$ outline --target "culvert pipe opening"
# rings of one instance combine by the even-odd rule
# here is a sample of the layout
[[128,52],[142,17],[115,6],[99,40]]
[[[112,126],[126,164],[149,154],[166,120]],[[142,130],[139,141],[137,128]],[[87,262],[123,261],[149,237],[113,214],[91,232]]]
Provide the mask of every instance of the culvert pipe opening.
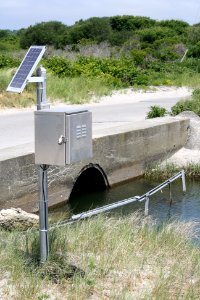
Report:
[[85,209],[89,209],[92,207],[96,207],[98,202],[98,206],[102,204],[101,202],[103,201],[104,197],[103,193],[107,193],[106,192],[109,187],[109,184],[107,178],[105,174],[101,168],[92,166],[93,167],[88,167],[83,170],[82,171],[78,177],[73,187],[72,191],[70,195],[69,201],[71,208],[74,212],[82,211]]

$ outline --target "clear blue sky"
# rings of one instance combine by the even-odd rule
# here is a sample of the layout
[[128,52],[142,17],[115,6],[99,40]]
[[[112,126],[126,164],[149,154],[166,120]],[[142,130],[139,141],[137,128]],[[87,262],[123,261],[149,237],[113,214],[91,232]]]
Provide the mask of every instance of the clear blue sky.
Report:
[[53,20],[60,21],[67,25],[71,25],[81,19],[85,19],[96,16],[97,17],[121,15],[147,16],[153,19],[160,20],[173,19],[184,20],[190,24],[199,23],[200,21],[200,0],[0,0],[0,29],[18,29],[30,26],[40,22]]

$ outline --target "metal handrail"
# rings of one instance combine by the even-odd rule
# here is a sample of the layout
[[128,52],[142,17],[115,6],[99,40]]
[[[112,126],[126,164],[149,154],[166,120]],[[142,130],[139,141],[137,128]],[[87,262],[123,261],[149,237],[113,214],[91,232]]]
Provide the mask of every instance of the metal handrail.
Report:
[[[82,220],[98,214],[101,213],[109,211],[116,208],[121,207],[128,204],[136,202],[141,202],[145,201],[145,215],[148,215],[150,197],[168,185],[170,186],[171,183],[177,179],[181,177],[182,179],[182,186],[183,192],[186,192],[186,189],[185,174],[184,170],[182,170],[176,174],[159,185],[141,196],[137,196],[131,197],[127,199],[121,200],[117,202],[100,207],[89,211],[74,215],[69,219],[65,221],[63,221],[56,225],[56,227],[59,227],[66,224],[71,224],[80,220]],[[52,225],[50,229],[54,229],[55,225]]]

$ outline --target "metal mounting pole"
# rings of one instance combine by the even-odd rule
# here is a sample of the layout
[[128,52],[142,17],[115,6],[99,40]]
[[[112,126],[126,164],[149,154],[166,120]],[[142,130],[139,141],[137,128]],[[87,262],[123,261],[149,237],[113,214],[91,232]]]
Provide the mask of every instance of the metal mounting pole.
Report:
[[39,229],[40,235],[40,259],[41,263],[44,263],[47,259],[49,254],[49,250],[48,229],[48,181],[47,172],[48,166],[46,165],[40,165],[39,170],[39,219],[40,231]]
[[37,83],[37,110],[41,110],[43,109],[50,108],[50,105],[47,103],[46,98],[46,70],[42,65],[37,69],[36,74],[37,76],[43,79],[42,81]]
[[[38,174],[39,180],[38,178],[39,186],[39,220],[40,230],[39,228],[40,236],[40,259],[41,263],[43,263],[48,259],[49,251],[48,228],[48,179],[47,172],[48,166],[46,165],[40,165],[39,167]],[[46,69],[41,66],[37,69],[37,76],[41,78],[42,80],[37,82],[37,110],[41,110],[47,108],[49,108],[49,104],[46,101]]]

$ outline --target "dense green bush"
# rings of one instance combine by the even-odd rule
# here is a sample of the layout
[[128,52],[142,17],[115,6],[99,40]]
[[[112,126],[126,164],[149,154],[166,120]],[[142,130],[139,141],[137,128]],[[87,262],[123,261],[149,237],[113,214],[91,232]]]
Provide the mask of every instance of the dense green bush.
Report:
[[112,34],[110,36],[109,40],[108,40],[111,45],[114,46],[119,46],[121,47],[125,42],[133,37],[133,33],[131,31],[125,30],[127,31],[116,31],[112,32]]
[[125,15],[121,16],[115,16],[110,18],[110,22],[112,30],[119,31],[132,31],[137,29],[146,28],[153,26],[156,22],[156,21],[151,19],[148,17],[132,16],[128,15]]
[[0,51],[2,52],[6,52],[15,50],[19,50],[20,49],[19,44],[19,37],[17,33],[18,32],[7,30],[1,30],[0,28]]
[[136,49],[134,49],[130,51],[131,58],[133,59],[136,65],[143,65],[145,59],[147,55],[146,51],[144,50]]
[[200,38],[200,24],[196,24],[196,25],[191,26],[187,28],[187,37],[189,45],[194,45],[199,42]]
[[3,68],[8,68],[17,67],[19,65],[20,61],[18,59],[5,55],[1,55],[0,53],[0,69]]
[[111,32],[111,26],[110,28],[109,18],[105,17],[102,18],[94,17],[85,21],[81,20],[69,29],[68,43],[71,44],[78,43],[83,39],[87,39],[98,42],[99,43],[106,40],[109,40]]
[[112,58],[101,58],[85,56],[77,56],[75,60],[66,59],[65,57],[57,56],[50,57],[44,60],[44,66],[48,68],[52,73],[60,77],[75,77],[80,76],[100,78],[117,87],[127,87],[137,85],[147,86],[148,85],[175,85],[179,76],[189,76],[191,77],[198,72],[198,65],[200,70],[200,61],[195,64],[196,60],[192,59],[188,62],[181,63],[179,62],[171,62],[166,58],[167,62],[163,62],[160,60],[151,60],[151,56],[149,59],[149,53],[147,53],[143,50],[132,49],[130,56],[122,56],[118,58],[110,57]]
[[185,60],[184,61],[180,66],[182,66],[182,70],[184,71],[186,70],[190,70],[194,72],[200,73],[200,58],[191,58],[193,57],[189,58]]
[[200,89],[195,89],[192,94],[193,99],[198,100],[200,100]]
[[164,43],[163,45],[159,47],[159,50],[158,48],[155,54],[155,57],[159,59],[161,61],[173,61],[177,60],[180,56],[176,52],[174,48],[175,47],[170,46],[166,46]]
[[175,37],[171,37],[158,39],[153,43],[153,51],[155,58],[156,58],[161,61],[174,61],[182,57],[185,52],[186,48],[184,44],[182,44],[179,37],[177,36],[173,36]]
[[148,119],[152,118],[163,117],[167,115],[168,113],[166,109],[166,108],[156,105],[152,106],[150,106],[150,110],[147,114],[146,118]]
[[56,48],[65,34],[67,30],[67,26],[60,22],[56,21],[48,21],[50,22],[45,22],[39,23],[33,26],[30,26],[26,29],[21,32],[20,37],[20,46],[24,49],[32,45],[54,45]]
[[52,73],[60,77],[71,77],[76,75],[74,70],[73,65],[71,61],[64,58],[65,57],[57,56],[54,56],[50,57],[44,61],[44,66],[48,68],[52,71]]
[[194,45],[190,46],[189,50],[187,55],[189,56],[187,57],[199,58],[200,56],[200,41],[199,41]]
[[[51,57],[46,60],[44,64],[56,75],[62,77],[72,77],[79,76],[108,78],[111,79],[113,83],[116,82],[118,86],[121,82],[121,86],[129,86],[134,84],[138,84],[140,81],[144,84],[147,80],[143,78],[136,78],[140,74],[135,65],[133,60],[126,58],[117,59],[113,58],[108,59],[106,58],[101,58],[87,57],[79,56],[77,60],[73,62],[62,57]],[[118,79],[116,81],[112,79]]]
[[[107,41],[113,46],[121,46],[130,39],[138,39],[142,44],[142,50],[148,47],[153,48],[153,43],[161,39],[165,39],[177,37],[178,39],[178,43],[184,43],[185,45],[189,42],[195,44],[199,41],[199,26],[189,26],[189,24],[185,22],[177,20],[173,20],[157,21],[146,17],[126,15],[121,16],[105,17],[94,17],[84,20],[81,19],[72,26],[68,26],[60,22],[55,21],[43,22],[18,31],[17,34],[20,39],[20,44],[23,49],[35,44],[42,45],[52,45],[57,48],[65,49],[67,45],[79,44],[83,40],[89,40],[94,43],[100,43],[103,41]],[[0,36],[7,36],[8,32],[0,31]]]
[[189,28],[189,24],[186,22],[179,20],[175,20],[171,19],[173,20],[163,20],[158,22],[159,26],[164,27],[172,28],[173,30],[177,32],[177,34],[184,34],[186,33],[188,28]]
[[12,36],[2,39],[0,39],[0,51],[3,52],[10,52],[14,50],[19,50],[20,48],[19,42],[19,38],[16,36]]
[[163,27],[155,26],[151,28],[147,28],[136,31],[136,33],[140,38],[140,39],[142,42],[153,43],[157,40],[159,40],[165,38],[173,37],[175,35],[175,31],[174,33],[173,29],[165,27]]
[[74,62],[73,67],[76,73],[76,74],[80,75],[89,76],[98,76],[104,73],[105,73],[103,69],[103,63],[104,59],[101,59],[93,57],[89,57],[79,56],[77,60]]
[[172,115],[176,115],[184,111],[192,111],[194,107],[194,102],[193,104],[191,100],[182,100],[178,102],[171,108],[171,111]]
[[197,89],[193,91],[192,98],[191,100],[182,100],[176,103],[171,109],[171,113],[172,115],[176,115],[184,111],[192,111],[198,115],[200,116],[200,89]]

